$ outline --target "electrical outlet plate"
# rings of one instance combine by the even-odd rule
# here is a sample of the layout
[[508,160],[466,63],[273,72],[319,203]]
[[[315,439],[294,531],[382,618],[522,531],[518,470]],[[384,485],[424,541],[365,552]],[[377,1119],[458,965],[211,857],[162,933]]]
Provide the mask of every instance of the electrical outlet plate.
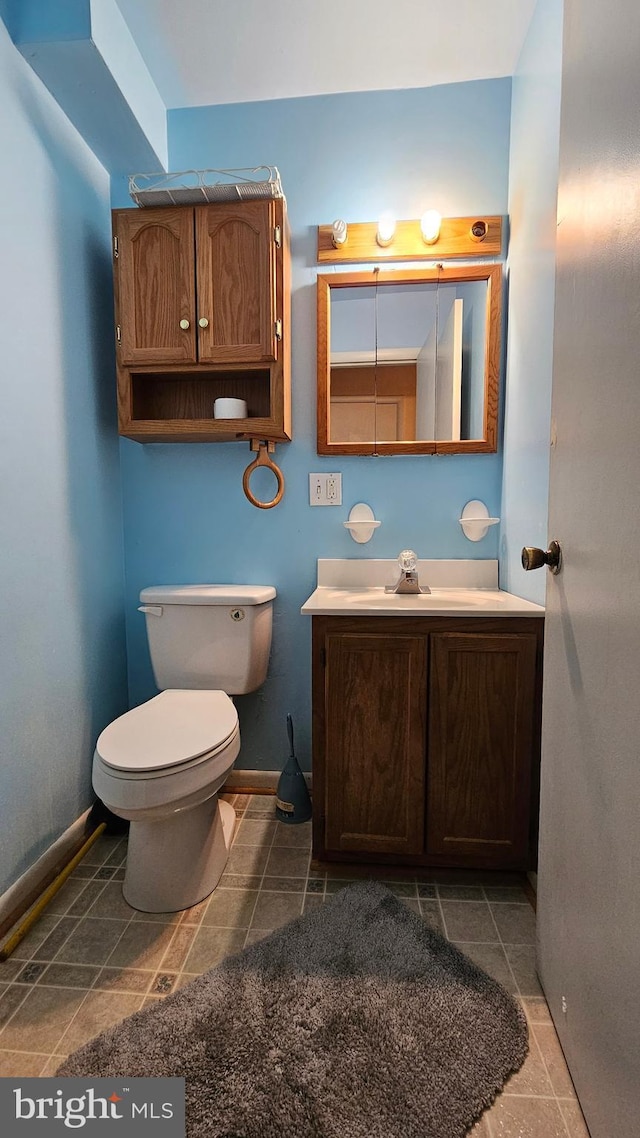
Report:
[[309,498],[311,506],[340,506],[342,502],[342,492],[341,473],[309,473]]

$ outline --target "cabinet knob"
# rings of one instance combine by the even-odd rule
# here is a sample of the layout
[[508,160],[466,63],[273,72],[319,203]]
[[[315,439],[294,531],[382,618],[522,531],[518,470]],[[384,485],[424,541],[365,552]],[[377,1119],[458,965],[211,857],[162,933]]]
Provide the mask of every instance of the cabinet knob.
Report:
[[543,567],[546,564],[554,575],[560,572],[561,564],[561,547],[557,541],[551,541],[549,545],[549,549],[545,551],[536,547],[525,547],[522,549],[521,558],[523,568],[528,571]]
[[209,326],[209,322],[207,318],[205,317],[200,317],[198,321],[198,324],[200,328],[205,329]]
[[184,318],[180,320],[179,325],[182,330],[188,330],[190,327],[190,322],[188,319]]

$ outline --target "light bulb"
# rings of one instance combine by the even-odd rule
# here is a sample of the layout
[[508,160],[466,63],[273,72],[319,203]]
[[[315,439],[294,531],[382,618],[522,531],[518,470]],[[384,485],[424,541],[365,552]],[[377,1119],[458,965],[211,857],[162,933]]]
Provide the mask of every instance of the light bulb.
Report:
[[440,214],[435,210],[428,210],[422,216],[420,220],[420,225],[423,241],[427,244],[432,244],[436,243],[439,237],[442,218]]
[[388,246],[392,241],[395,233],[396,223],[395,217],[390,211],[386,211],[379,216],[376,238],[377,243],[381,246]]
[[348,234],[348,227],[346,221],[342,219],[337,219],[333,222],[332,229],[332,243],[335,248],[339,248],[346,243]]

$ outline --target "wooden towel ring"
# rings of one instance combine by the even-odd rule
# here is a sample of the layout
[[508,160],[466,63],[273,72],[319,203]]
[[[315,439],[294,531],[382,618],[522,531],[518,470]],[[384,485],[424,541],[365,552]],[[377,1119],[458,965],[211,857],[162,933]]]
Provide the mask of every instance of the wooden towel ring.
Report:
[[[269,457],[269,452],[273,453],[275,449],[275,444],[271,442],[261,442],[257,440],[251,440],[251,450],[258,452],[257,457],[245,470],[243,476],[243,489],[246,496],[253,506],[263,509],[269,509],[279,504],[284,494],[284,477],[280,469]],[[253,472],[258,466],[264,466],[272,470],[277,480],[277,489],[275,497],[271,501],[263,502],[256,498],[250,489],[250,479]]]

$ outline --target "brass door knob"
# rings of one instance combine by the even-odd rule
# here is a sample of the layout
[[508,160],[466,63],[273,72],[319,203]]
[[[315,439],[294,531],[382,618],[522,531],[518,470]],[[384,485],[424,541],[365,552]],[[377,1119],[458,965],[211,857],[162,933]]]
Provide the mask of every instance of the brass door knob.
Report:
[[521,558],[523,568],[527,571],[533,570],[541,567],[547,565],[551,573],[555,575],[560,572],[562,559],[561,548],[558,542],[554,540],[550,542],[549,549],[545,551],[536,547],[525,547],[522,549]]
[[205,329],[209,326],[209,322],[207,318],[206,317],[203,317],[199,318],[198,323],[200,328]]
[[184,318],[180,320],[179,325],[181,329],[182,330],[188,330],[190,327],[190,322],[188,319]]

